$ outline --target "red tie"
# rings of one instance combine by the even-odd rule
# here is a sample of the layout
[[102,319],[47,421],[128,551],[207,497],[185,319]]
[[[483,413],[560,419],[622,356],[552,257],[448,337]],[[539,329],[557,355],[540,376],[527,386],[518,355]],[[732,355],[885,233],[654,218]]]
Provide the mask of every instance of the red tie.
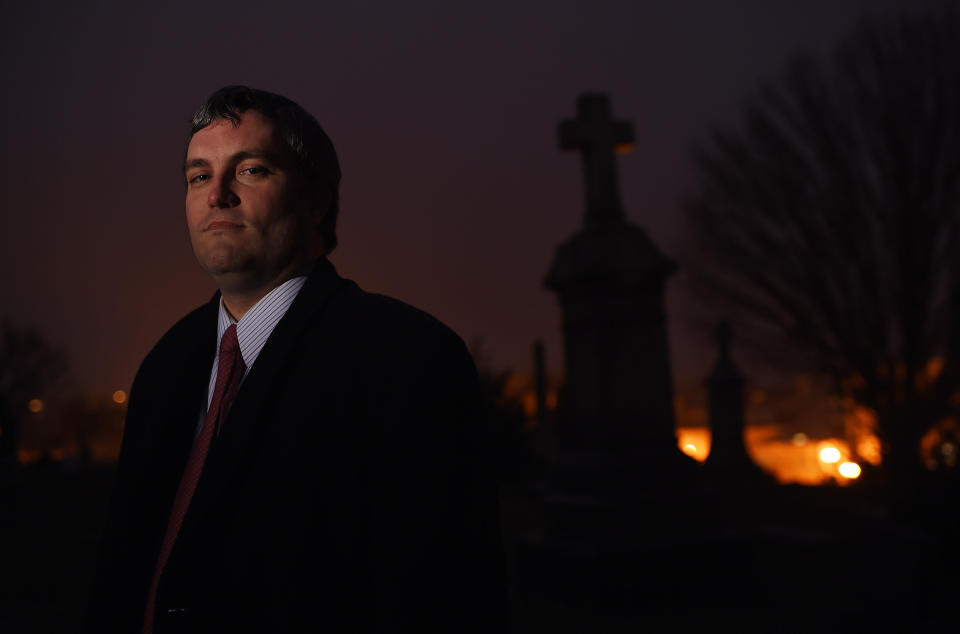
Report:
[[214,434],[218,433],[245,371],[246,367],[241,356],[236,333],[236,325],[232,324],[225,332],[221,340],[216,383],[212,399],[200,433],[195,441],[174,500],[150,589],[143,627],[143,634],[152,634],[156,596],[159,580],[169,557],[200,477]]

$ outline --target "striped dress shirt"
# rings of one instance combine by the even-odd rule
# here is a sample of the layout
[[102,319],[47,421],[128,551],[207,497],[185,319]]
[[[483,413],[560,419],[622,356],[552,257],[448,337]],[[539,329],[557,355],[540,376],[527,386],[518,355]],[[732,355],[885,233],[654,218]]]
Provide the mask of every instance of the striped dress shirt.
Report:
[[219,310],[217,336],[217,355],[213,362],[210,378],[206,406],[201,414],[198,430],[202,427],[206,412],[211,402],[217,378],[220,342],[224,333],[231,324],[237,323],[237,337],[242,358],[247,369],[243,379],[248,375],[263,347],[276,326],[293,302],[306,280],[305,275],[288,280],[271,291],[257,302],[239,321],[235,321],[227,311],[221,298]]

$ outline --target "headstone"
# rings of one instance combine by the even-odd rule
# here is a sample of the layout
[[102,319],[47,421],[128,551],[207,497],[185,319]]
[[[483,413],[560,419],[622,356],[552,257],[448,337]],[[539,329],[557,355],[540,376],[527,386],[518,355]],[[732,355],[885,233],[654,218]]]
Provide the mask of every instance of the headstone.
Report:
[[581,152],[586,182],[586,212],[582,228],[558,248],[544,285],[557,294],[561,310],[566,378],[555,418],[556,449],[548,478],[543,485],[540,510],[542,525],[527,539],[519,541],[517,557],[521,580],[518,592],[527,596],[545,595],[551,604],[586,606],[642,605],[639,610],[657,607],[657,591],[667,575],[687,574],[677,569],[670,544],[690,539],[707,525],[699,504],[701,465],[682,453],[677,446],[664,300],[665,281],[676,268],[651,242],[643,230],[627,221],[620,201],[615,154],[628,148],[634,136],[629,122],[613,119],[606,95],[586,94],[579,98],[577,119],[559,124],[560,147]]
[[627,222],[620,200],[615,154],[630,148],[634,136],[630,122],[613,119],[607,95],[586,93],[578,100],[578,118],[559,124],[560,147],[581,152],[586,180],[586,212],[583,227],[558,248],[544,286],[558,294],[562,317],[566,377],[557,424],[559,460],[555,481],[558,489],[596,497],[631,497],[655,478],[660,481],[681,471],[689,473],[691,460],[677,449],[664,299],[665,280],[677,267],[651,243],[644,230]]
[[746,379],[733,360],[731,352],[732,330],[728,322],[722,322],[717,329],[718,359],[707,381],[709,400],[709,420],[711,431],[711,449],[704,466],[712,487],[734,487],[738,489],[752,483],[769,483],[769,478],[750,458],[744,441],[745,419]]

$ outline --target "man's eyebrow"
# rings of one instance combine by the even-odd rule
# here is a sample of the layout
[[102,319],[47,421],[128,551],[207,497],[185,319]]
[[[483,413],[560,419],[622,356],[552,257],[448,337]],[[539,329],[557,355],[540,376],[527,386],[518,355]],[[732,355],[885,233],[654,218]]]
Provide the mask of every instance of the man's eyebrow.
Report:
[[195,158],[184,161],[183,171],[185,172],[192,168],[208,167],[209,163],[206,159],[200,158]]

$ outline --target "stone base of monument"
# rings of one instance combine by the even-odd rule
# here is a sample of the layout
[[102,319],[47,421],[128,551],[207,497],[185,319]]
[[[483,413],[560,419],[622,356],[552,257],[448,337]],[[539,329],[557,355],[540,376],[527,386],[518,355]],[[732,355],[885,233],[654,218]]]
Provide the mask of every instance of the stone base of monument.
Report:
[[521,587],[516,588],[517,595],[533,602],[546,602],[558,609],[602,614],[610,610],[624,618],[643,617],[637,622],[650,623],[648,611],[677,605],[676,588],[694,588],[697,567],[707,558],[730,557],[730,561],[713,561],[712,566],[735,568],[739,550],[729,544],[718,550],[715,546],[717,538],[731,534],[713,498],[716,494],[702,465],[679,451],[653,450],[615,456],[608,453],[560,453],[541,492],[540,529],[515,541],[515,560]]
[[547,498],[591,500],[595,502],[617,504],[633,504],[675,499],[679,495],[694,493],[703,487],[703,466],[677,449],[670,448],[643,448],[621,453],[560,451],[553,458],[546,486]]
[[746,457],[742,460],[736,461],[712,461],[708,458],[702,467],[705,486],[705,493],[709,496],[741,496],[745,493],[764,491],[775,488],[778,484],[774,476],[765,471]]
[[703,507],[703,482],[701,465],[681,452],[668,450],[643,450],[617,455],[607,453],[563,452],[556,457],[544,494],[544,534],[548,539],[630,545],[642,538],[655,538],[686,534],[700,523],[697,516]]

